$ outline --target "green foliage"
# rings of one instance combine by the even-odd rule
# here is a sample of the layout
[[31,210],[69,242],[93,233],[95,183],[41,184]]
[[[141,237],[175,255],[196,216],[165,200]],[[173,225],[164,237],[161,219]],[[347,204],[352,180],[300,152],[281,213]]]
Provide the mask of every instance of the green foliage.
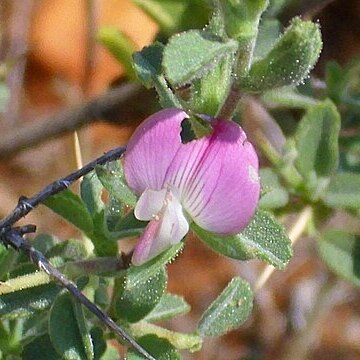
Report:
[[22,360],[31,360],[35,359],[42,360],[60,360],[63,358],[56,351],[53,346],[50,339],[49,335],[43,335],[36,338],[31,342],[25,346],[22,355]]
[[252,309],[253,301],[253,296],[249,284],[245,281],[239,278],[233,278],[228,285],[214,302],[209,307],[204,313],[199,321],[198,328],[199,333],[205,336],[218,336],[224,334],[237,327],[247,319]]
[[219,4],[222,10],[224,18],[226,31],[229,37],[236,39],[241,43],[245,42],[249,39],[254,39],[257,35],[259,22],[261,15],[268,5],[268,0],[246,0],[242,1],[222,0],[218,0]]
[[132,80],[136,80],[136,75],[132,63],[132,54],[136,48],[135,44],[132,42],[128,36],[115,27],[110,26],[108,27],[102,27],[98,33],[97,38],[100,43],[105,46],[108,51],[112,54],[117,61],[119,61],[124,68],[128,77]]
[[194,111],[212,116],[216,115],[224,101],[226,95],[229,90],[232,78],[233,63],[235,59],[233,54],[228,54],[221,59],[215,62],[214,67],[202,77],[194,81],[191,87],[191,97],[189,103],[189,107]]
[[327,185],[327,181],[336,169],[338,161],[338,139],[340,128],[340,117],[338,111],[331,101],[327,100],[309,109],[301,121],[295,135],[296,147],[297,152],[296,165],[297,169],[304,178],[306,182],[306,186],[312,197],[315,198],[323,191],[324,183]]
[[171,35],[172,33],[192,28],[196,28],[204,26],[207,20],[209,12],[209,8],[205,0],[133,0],[133,2],[146,12],[149,16],[153,18],[160,27],[162,32],[167,35]]
[[150,277],[141,276],[141,280],[137,281],[133,281],[131,274],[131,268],[128,273],[124,278],[120,278],[116,280],[116,294],[114,308],[118,317],[129,322],[137,322],[146,316],[159,302],[165,290],[167,283],[167,275],[164,268],[161,268],[157,273]]
[[148,88],[155,87],[156,90],[159,96],[159,100],[160,104],[163,108],[172,107],[182,108],[180,101],[175,96],[169,87],[162,72],[161,66],[162,62],[164,47],[161,43],[155,43],[138,52],[134,53],[133,57],[135,70],[141,82]]
[[64,359],[79,359],[90,360],[94,358],[92,342],[88,331],[85,324],[85,320],[81,310],[68,293],[64,293],[57,297],[51,309],[49,321],[49,333],[52,344],[58,353]]
[[130,326],[132,332],[135,337],[140,337],[146,335],[153,334],[159,337],[168,341],[178,350],[188,350],[192,352],[199,351],[202,345],[202,340],[200,336],[196,333],[185,334],[183,333],[171,331],[162,327],[142,321],[137,323]]
[[280,184],[279,176],[270,168],[262,168],[260,171],[261,186],[263,194],[261,197],[259,204],[260,208],[267,209],[274,209],[284,207],[288,202],[289,198],[289,194],[285,187]]
[[61,257],[65,261],[72,261],[84,259],[89,255],[83,243],[79,240],[69,239],[57,244],[53,244],[55,245],[45,253],[48,258]]
[[323,260],[334,273],[358,287],[360,286],[360,236],[340,230],[327,230],[321,237],[319,241],[319,249],[320,255]]
[[60,290],[60,288],[54,284],[47,284],[31,288],[0,295],[0,317],[2,320],[7,319],[15,319],[23,317],[28,317],[38,312],[49,309]]
[[220,236],[206,231],[195,224],[192,224],[192,228],[198,237],[213,249],[223,255],[240,260],[245,260],[255,258],[261,259],[278,268],[282,269],[286,266],[292,255],[291,243],[282,226],[269,213],[262,211],[258,211],[248,226],[239,234],[231,236]]
[[130,190],[126,184],[122,166],[120,161],[115,161],[105,164],[107,165],[96,167],[96,174],[104,188],[108,191],[111,196],[119,201],[123,204],[131,207],[135,206],[137,200],[135,194]]
[[352,173],[348,173],[344,172],[335,174],[332,178],[328,188],[323,195],[323,200],[328,207],[337,208],[360,210],[360,174]]
[[295,86],[304,80],[317,61],[322,47],[321,34],[318,25],[308,21],[303,21],[298,18],[296,18],[264,58],[253,63],[248,74],[244,79],[240,78],[240,87],[250,92],[261,92],[267,90],[290,85]]
[[190,307],[188,303],[181,296],[169,294],[165,294],[161,297],[160,301],[148,315],[144,319],[145,321],[150,322],[155,322],[170,319],[179,315],[183,315],[190,311]]
[[43,203],[53,211],[65,219],[84,232],[89,233],[93,231],[93,222],[90,214],[84,202],[77,195],[69,190],[67,189],[57,194],[52,196]]
[[[170,343],[168,340],[159,338],[155,335],[150,334],[139,338],[138,343],[142,345],[152,356],[159,360],[180,360],[181,358],[174,347]],[[136,354],[132,351],[130,351],[127,357],[128,360],[139,360],[144,359],[141,355]]]
[[180,86],[199,78],[207,72],[211,70],[216,62],[221,60],[227,54],[235,53],[237,49],[237,43],[232,40],[225,41],[217,36],[213,35],[206,31],[197,30],[194,30],[173,36],[164,50],[163,64],[167,80],[174,86]]

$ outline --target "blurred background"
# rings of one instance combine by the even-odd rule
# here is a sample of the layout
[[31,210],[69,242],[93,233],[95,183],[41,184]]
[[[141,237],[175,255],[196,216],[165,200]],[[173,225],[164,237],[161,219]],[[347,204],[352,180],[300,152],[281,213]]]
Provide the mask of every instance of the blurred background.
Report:
[[[95,40],[98,29],[105,25],[114,25],[130,38],[138,50],[151,43],[157,35],[159,26],[130,0],[0,0],[0,107],[0,217],[6,216],[12,210],[21,194],[30,196],[52,181],[75,170],[80,160],[75,157],[76,144],[73,130],[77,130],[83,163],[90,161],[111,148],[125,144],[137,124],[157,107],[155,94],[127,81],[125,69]],[[213,360],[262,359],[360,359],[360,292],[332,276],[318,258],[315,243],[310,239],[303,238],[295,247],[295,254],[286,271],[274,273],[268,283],[256,295],[253,314],[242,327],[226,336],[207,340],[201,352],[183,355],[185,359]],[[238,262],[220,257],[194,238],[188,241],[185,250],[169,268],[169,290],[183,296],[192,306],[191,313],[168,324],[173,330],[192,331],[201,313],[222,290],[233,276],[239,274],[253,284],[264,265],[258,261]],[[280,16],[284,26],[292,16],[299,14],[320,21],[325,48],[313,76],[321,82],[328,60],[335,60],[344,65],[360,54],[360,0],[308,1],[294,1]],[[43,206],[26,217],[26,222],[38,224],[38,232],[52,233],[62,239],[79,236],[76,231]],[[360,232],[360,222],[339,212],[331,221],[341,227]],[[290,228],[294,218],[283,219],[284,224]]]

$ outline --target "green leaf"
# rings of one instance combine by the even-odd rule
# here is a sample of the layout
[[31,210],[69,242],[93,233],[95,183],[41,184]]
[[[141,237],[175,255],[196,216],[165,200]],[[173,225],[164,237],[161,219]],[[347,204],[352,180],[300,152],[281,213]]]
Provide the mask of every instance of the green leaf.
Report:
[[102,211],[94,215],[93,219],[94,225],[94,229],[93,233],[89,234],[88,235],[92,242],[95,248],[95,252],[97,256],[116,256],[118,253],[118,246],[112,235],[108,230],[106,220],[105,212],[103,209]]
[[105,352],[101,358],[101,360],[117,360],[119,355],[118,349],[117,349],[109,344],[108,344]]
[[45,312],[36,313],[28,318],[22,320],[23,327],[22,330],[22,343],[27,344],[32,341],[36,338],[43,334],[47,333],[48,325],[48,314],[44,311]]
[[163,65],[166,77],[173,86],[179,86],[187,83],[199,78],[214,68],[214,64],[228,55],[234,54],[237,49],[237,43],[233,40],[224,41],[219,37],[202,30],[192,30],[187,32],[175,35],[170,40],[164,51],[163,61]]
[[132,63],[132,54],[136,49],[134,42],[124,33],[117,28],[112,26],[101,27],[97,35],[98,41],[103,44],[119,63],[125,68],[126,74],[131,80],[136,80],[136,75]]
[[70,294],[64,293],[57,297],[51,309],[49,320],[49,333],[52,344],[56,350],[62,357],[62,359],[72,360],[83,359],[89,360],[87,352],[85,348],[86,346],[83,342],[82,334],[75,314],[74,304]]
[[184,245],[182,241],[179,243],[174,245],[153,259],[139,266],[132,266],[128,271],[128,276],[127,280],[131,282],[132,286],[135,286],[137,282],[142,281],[143,278],[149,278],[153,276],[159,272],[163,267],[165,265],[173,261],[176,257],[182,250]]
[[66,240],[53,246],[50,250],[45,253],[47,258],[57,257],[61,257],[65,261],[72,261],[81,260],[88,257],[88,253],[83,242],[79,240],[72,239]]
[[232,38],[236,39],[240,42],[244,42],[248,39],[252,39],[257,36],[259,22],[261,15],[268,5],[268,0],[244,0],[240,1],[226,0],[219,0],[224,16],[226,29],[227,34]]
[[28,317],[38,312],[43,311],[49,308],[60,290],[61,289],[54,284],[46,284],[2,295],[0,295],[0,319],[15,319],[21,317]]
[[93,231],[93,223],[92,218],[86,206],[79,196],[78,196],[69,190],[67,189],[57,194],[53,195],[43,202],[44,204],[53,211],[84,232],[88,233]]
[[116,287],[115,310],[118,317],[128,322],[137,322],[146,316],[159,302],[165,290],[167,283],[167,274],[164,267],[157,273],[150,277],[142,277],[141,280],[134,283],[131,278],[131,271],[130,269],[128,275],[123,278],[116,279]]
[[254,59],[265,57],[271,50],[274,44],[280,35],[281,23],[276,19],[264,19],[259,26],[259,30],[256,42],[256,46],[254,52]]
[[192,352],[199,351],[202,345],[202,338],[198,334],[194,333],[190,333],[190,334],[175,332],[153,324],[148,323],[144,321],[140,321],[140,322],[130,325],[131,333],[136,337],[140,337],[146,335],[155,335],[162,339],[165,339],[171,343],[176,349],[181,350],[188,350]]
[[340,116],[335,106],[329,99],[323,102],[310,108],[302,119],[295,134],[296,148],[298,153],[295,162],[297,168],[301,175],[305,178],[307,187],[314,197],[322,191],[321,186],[321,179],[325,179],[331,176],[336,169],[338,160],[338,139],[340,128]]
[[289,3],[291,1],[287,0],[270,0],[270,4],[265,14],[266,16],[273,17],[280,13]]
[[353,209],[357,210],[360,209],[360,174],[352,173],[348,173],[344,172],[335,174],[331,179],[329,186],[325,193],[323,195],[323,199],[324,203],[330,207],[336,208]]
[[191,98],[189,102],[189,108],[195,112],[209,115],[210,116],[215,116],[221,107],[228,92],[232,78],[233,63],[235,59],[233,55],[231,54],[225,56],[216,63],[212,70],[207,73],[200,79],[195,80],[191,88]]
[[105,342],[102,329],[98,327],[93,327],[90,332],[93,343],[94,349],[94,359],[96,360],[100,360],[100,359],[104,360],[103,357],[102,357],[106,350],[106,342]]
[[199,333],[204,336],[220,336],[238,327],[247,319],[251,312],[253,304],[253,295],[249,285],[247,282],[240,278],[237,277],[232,279],[227,286],[219,296],[209,307],[204,313],[199,321],[198,328]]
[[309,21],[303,21],[296,17],[289,27],[276,43],[266,57],[253,63],[248,74],[245,78],[240,78],[240,88],[249,92],[259,92],[289,85],[295,86],[301,82],[306,77],[317,61],[322,47],[321,35],[318,24],[315,24]]
[[273,90],[270,90],[264,93],[261,97],[262,101],[266,103],[269,107],[274,108],[279,108],[302,109],[307,110],[313,106],[318,104],[320,102],[312,97],[301,94],[296,88],[288,87],[284,87]]
[[115,227],[114,232],[119,239],[124,238],[126,238],[130,236],[135,236],[140,235],[146,226],[148,222],[138,220],[135,216],[133,211],[131,211],[124,217],[118,221]]
[[147,89],[154,87],[157,79],[162,76],[162,64],[164,45],[158,42],[157,42],[149,46],[145,47],[140,51],[134,53],[133,57],[134,63],[134,67],[140,80]]
[[94,347],[92,338],[86,322],[82,306],[78,301],[73,301],[73,308],[75,316],[79,330],[81,336],[82,342],[86,356],[87,359],[90,360],[94,359]]
[[166,81],[162,73],[162,67],[161,67],[163,56],[164,45],[157,43],[156,43],[144,48],[139,52],[134,53],[133,57],[134,63],[134,68],[141,82],[148,88],[155,87],[158,94],[160,103],[163,108],[173,107],[182,108],[181,104],[168,86]]
[[48,334],[37,337],[37,338],[25,346],[21,355],[23,360],[61,360],[62,358],[56,351],[53,346],[51,342],[50,338]]
[[360,138],[357,134],[353,136],[339,137],[339,145],[341,150],[340,155],[339,163],[339,167],[342,171],[346,171],[360,173]]
[[287,191],[279,182],[279,178],[275,172],[270,168],[262,168],[260,171],[260,175],[262,191],[265,194],[261,196],[259,204],[260,208],[265,209],[274,209],[282,207],[287,204],[289,199],[289,195]]
[[208,19],[208,14],[209,10],[207,4],[202,0],[145,0],[133,0],[134,3],[147,13],[150,17],[154,19],[161,29],[166,35],[171,35],[172,33],[182,31],[187,29],[203,27]]
[[154,309],[144,318],[145,321],[150,322],[154,322],[166,320],[181,315],[188,313],[190,310],[189,304],[185,301],[183,297],[177,295],[169,294],[164,294],[161,298],[160,302],[156,305]]
[[[174,347],[170,343],[170,342],[165,339],[160,339],[155,335],[149,334],[137,339],[137,342],[152,355],[155,359],[160,360],[180,360],[181,358]],[[141,360],[145,358],[135,353],[130,349],[127,355],[127,360]]]
[[53,247],[58,243],[58,239],[54,236],[49,234],[43,234],[39,233],[32,241],[32,246],[36,249],[44,254],[45,254]]
[[276,267],[282,269],[287,265],[292,255],[291,243],[284,229],[275,219],[272,215],[264,211],[257,211],[249,225],[239,234],[231,236],[220,236],[206,231],[193,223],[191,226],[197,236],[215,251],[232,258],[240,260],[245,260],[253,258],[257,258],[263,260]]
[[110,195],[118,200],[122,203],[131,207],[135,207],[137,200],[136,195],[130,190],[126,183],[123,169],[120,161],[114,161],[110,162],[103,166],[97,166],[95,170],[98,177],[104,188],[108,191]]
[[327,230],[322,236],[318,244],[321,258],[334,273],[356,286],[360,286],[360,236],[340,230]]
[[353,108],[357,115],[360,107],[359,93],[360,87],[359,75],[360,73],[360,57],[355,57],[344,67],[342,67],[335,62],[328,62],[326,65],[326,73],[325,77],[327,94],[336,104],[347,105],[348,108]]
[[7,275],[21,256],[20,255],[15,249],[7,248],[1,244],[0,247],[0,280],[5,280],[7,279]]
[[88,174],[84,176],[81,182],[80,189],[81,197],[87,208],[89,212],[92,216],[100,212],[104,209],[104,204],[102,200],[102,196],[103,186],[102,184],[96,175],[95,171],[93,171]]

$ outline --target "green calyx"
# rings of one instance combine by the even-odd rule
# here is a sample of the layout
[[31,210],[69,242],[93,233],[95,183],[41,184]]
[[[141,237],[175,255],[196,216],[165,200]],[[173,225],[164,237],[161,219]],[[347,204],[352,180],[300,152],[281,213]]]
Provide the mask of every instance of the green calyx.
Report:
[[268,5],[268,0],[219,0],[218,4],[221,8],[223,13],[227,35],[232,38],[242,42],[245,39],[252,38],[257,35],[258,25],[261,15]]
[[293,85],[294,87],[305,78],[316,63],[319,57],[322,47],[321,33],[318,25],[310,21],[303,21],[299,18],[295,18],[285,32],[279,39],[266,57],[253,63],[248,74],[245,78],[240,78],[240,87],[244,90],[250,92],[259,92],[280,87]]

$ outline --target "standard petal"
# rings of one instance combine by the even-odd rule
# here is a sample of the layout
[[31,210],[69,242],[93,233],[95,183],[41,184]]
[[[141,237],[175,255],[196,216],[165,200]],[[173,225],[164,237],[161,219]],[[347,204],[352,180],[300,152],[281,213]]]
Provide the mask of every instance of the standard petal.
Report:
[[183,213],[182,206],[176,197],[168,190],[163,207],[154,219],[150,221],[140,238],[134,250],[132,261],[133,265],[140,265],[155,257],[173,245],[181,241],[182,238],[186,235],[189,230],[189,224]]
[[186,192],[187,196],[185,208],[197,224],[207,230],[221,234],[228,234],[237,233],[247,226],[255,211],[259,199],[260,187],[258,172],[258,158],[254,149],[240,126],[230,121],[218,120],[214,126],[214,132],[210,140],[208,148],[196,172],[188,185]]
[[177,152],[182,145],[181,140],[181,122],[188,117],[184,111],[174,108],[160,111],[146,119],[137,129],[129,141],[124,159],[124,172],[129,186],[139,195],[148,188],[154,190],[162,190],[166,173]]

